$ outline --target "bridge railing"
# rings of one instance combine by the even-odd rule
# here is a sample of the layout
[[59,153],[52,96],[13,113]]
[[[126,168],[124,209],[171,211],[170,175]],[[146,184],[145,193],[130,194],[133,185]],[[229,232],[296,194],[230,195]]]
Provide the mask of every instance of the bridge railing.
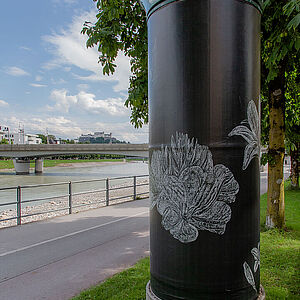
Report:
[[[136,176],[130,176],[101,179],[86,180],[52,183],[17,186],[0,188],[0,195],[5,192],[8,198],[14,197],[16,201],[1,202],[0,196],[0,227],[6,227],[43,219],[60,215],[70,214],[84,210],[88,207],[95,208],[138,199],[149,195],[149,175],[138,175]],[[45,193],[46,188],[48,196],[32,198],[32,195]]]

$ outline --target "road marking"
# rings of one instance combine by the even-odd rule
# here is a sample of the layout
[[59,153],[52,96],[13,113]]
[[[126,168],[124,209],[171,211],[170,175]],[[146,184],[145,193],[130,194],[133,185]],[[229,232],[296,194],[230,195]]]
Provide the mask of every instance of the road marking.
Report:
[[37,243],[27,246],[17,249],[13,250],[0,254],[0,257],[4,257],[4,256],[12,254],[38,246],[51,242],[55,241],[68,237],[72,236],[91,230],[115,223],[131,218],[148,213],[148,211],[146,212],[144,212],[129,216],[112,221],[102,224],[91,227],[74,232],[61,236],[54,238],[50,239]]

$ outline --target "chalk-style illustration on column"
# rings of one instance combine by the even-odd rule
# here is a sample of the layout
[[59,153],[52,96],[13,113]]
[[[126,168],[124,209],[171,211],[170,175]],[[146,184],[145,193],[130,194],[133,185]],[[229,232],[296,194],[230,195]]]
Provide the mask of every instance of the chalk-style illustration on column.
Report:
[[254,247],[251,251],[252,254],[254,258],[254,271],[255,273],[260,266],[260,243],[258,243],[258,247],[256,248]]
[[257,287],[256,289],[254,277],[251,269],[247,262],[245,262],[243,263],[244,273],[246,278],[248,282],[253,288],[257,293]]
[[228,168],[221,164],[213,166],[212,154],[207,146],[200,145],[193,139],[189,139],[187,134],[176,133],[176,136],[171,138],[171,145],[162,148],[153,152],[151,159],[150,170],[150,182],[151,206],[152,210],[156,205],[157,210],[162,217],[161,225],[170,232],[173,237],[183,243],[187,243],[195,241],[198,236],[198,230],[206,230],[210,232],[222,235],[225,231],[226,225],[231,219],[231,209],[228,204],[233,203],[239,190],[239,186],[232,173]]
[[[248,263],[246,261],[243,263],[244,273],[245,277],[247,281],[253,288],[257,293],[257,288],[256,288],[254,276],[252,271]],[[260,266],[260,243],[258,243],[258,247],[256,248],[255,246],[251,251],[251,252],[254,258],[254,265],[253,269],[255,274]]]
[[[259,157],[260,153],[260,124],[259,115],[255,104],[253,100],[248,103],[247,114],[247,124],[249,125],[250,129],[246,125],[239,125],[236,127],[228,134],[230,137],[235,135],[243,137],[248,143],[244,151],[244,156],[242,169],[245,171],[251,161],[255,156]],[[240,122],[242,124],[245,122]]]

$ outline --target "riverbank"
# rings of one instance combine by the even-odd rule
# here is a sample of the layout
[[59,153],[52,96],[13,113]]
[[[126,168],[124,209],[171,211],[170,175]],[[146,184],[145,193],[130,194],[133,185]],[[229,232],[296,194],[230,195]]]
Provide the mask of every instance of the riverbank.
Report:
[[[22,217],[22,224],[43,220],[55,217],[69,214],[69,200],[68,195],[64,197],[56,198],[48,202],[33,206],[29,206],[22,208],[22,216],[30,215],[26,217]],[[83,194],[79,195],[72,195],[72,207],[73,205],[72,213],[78,213],[86,210],[98,208],[106,206],[106,192],[104,188],[103,191]],[[115,188],[109,191],[110,205],[133,200],[133,190],[132,181],[129,181],[109,188]],[[17,215],[16,209],[9,209],[11,210],[0,211],[0,225],[0,229],[8,227],[15,226],[17,222],[15,219],[1,222],[1,220],[14,217]],[[149,193],[148,178],[137,178],[137,183],[136,193],[138,198],[149,197]],[[109,164],[111,162],[105,162]],[[47,212],[52,211],[54,212]]]
[[[44,162],[44,166],[45,168],[59,166],[65,166],[70,167],[74,166],[75,163],[77,167],[78,166],[82,165],[80,164],[95,163],[117,163],[124,162],[124,159],[120,159],[118,158],[116,159],[73,159],[57,160],[53,160],[45,159]],[[0,167],[1,171],[10,171],[15,168],[14,167],[13,162],[12,160],[0,160]],[[34,168],[35,166],[34,162],[30,162],[30,168]]]

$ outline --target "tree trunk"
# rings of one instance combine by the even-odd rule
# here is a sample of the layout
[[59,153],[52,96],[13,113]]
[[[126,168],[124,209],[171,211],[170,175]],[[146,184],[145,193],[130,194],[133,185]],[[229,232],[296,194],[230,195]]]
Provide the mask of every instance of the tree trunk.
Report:
[[269,139],[269,152],[268,175],[268,190],[267,203],[266,226],[268,228],[283,228],[285,223],[284,210],[284,179],[283,166],[285,150],[284,140],[285,136],[285,109],[284,86],[284,74],[278,77],[269,83],[269,107],[270,113],[269,118],[270,122]]
[[290,174],[291,181],[291,185],[292,189],[299,189],[299,150],[300,143],[297,143],[297,148],[293,150],[290,151],[291,159],[291,176]]

